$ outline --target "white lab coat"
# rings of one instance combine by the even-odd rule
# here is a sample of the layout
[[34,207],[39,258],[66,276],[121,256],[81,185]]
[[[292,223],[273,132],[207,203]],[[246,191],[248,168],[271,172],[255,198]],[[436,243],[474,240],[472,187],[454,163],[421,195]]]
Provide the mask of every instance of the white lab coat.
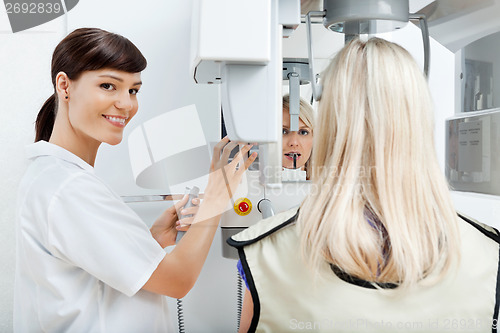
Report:
[[116,194],[95,175],[92,167],[75,155],[60,147],[43,141],[27,146],[27,154],[32,161],[20,185],[17,212],[17,254],[14,305],[14,331],[21,332],[166,332],[173,330],[168,318],[166,299],[162,296],[141,290],[165,255],[165,251],[152,237],[147,226]]

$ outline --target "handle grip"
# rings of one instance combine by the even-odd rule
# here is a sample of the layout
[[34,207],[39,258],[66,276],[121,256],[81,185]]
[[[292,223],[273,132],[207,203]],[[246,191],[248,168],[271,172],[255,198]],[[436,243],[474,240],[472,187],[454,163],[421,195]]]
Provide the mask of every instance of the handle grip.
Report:
[[[194,187],[190,189],[186,186],[186,194],[189,193],[188,201],[184,207],[183,208],[185,209],[194,206],[192,202],[193,199],[198,197],[199,193],[199,188],[195,186]],[[177,234],[176,239],[176,243],[178,243],[185,233],[185,231],[178,231]],[[181,218],[190,217],[194,216],[192,215],[194,214],[187,214],[189,215],[185,215],[181,216]]]

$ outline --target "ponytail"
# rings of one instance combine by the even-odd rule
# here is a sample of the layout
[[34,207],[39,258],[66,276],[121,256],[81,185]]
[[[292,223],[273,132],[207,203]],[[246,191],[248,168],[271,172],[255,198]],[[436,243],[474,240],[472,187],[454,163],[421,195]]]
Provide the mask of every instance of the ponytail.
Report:
[[42,140],[49,141],[53,128],[55,120],[56,112],[56,97],[55,93],[47,99],[40,110],[37,117],[35,124],[36,135],[35,136],[35,142]]

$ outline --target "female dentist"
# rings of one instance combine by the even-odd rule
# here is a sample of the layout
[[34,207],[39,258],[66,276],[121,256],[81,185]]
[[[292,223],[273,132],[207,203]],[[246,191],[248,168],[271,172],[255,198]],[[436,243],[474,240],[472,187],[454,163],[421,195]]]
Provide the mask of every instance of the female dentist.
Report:
[[187,196],[160,216],[149,230],[140,218],[101,180],[95,175],[93,167],[100,143],[115,145],[121,142],[124,128],[138,111],[137,94],[141,86],[141,72],[146,66],[146,60],[134,44],[122,36],[95,28],[76,29],[60,42],[53,53],[51,73],[54,93],[43,105],[36,122],[36,142],[26,150],[31,163],[20,185],[18,200],[16,283],[14,301],[14,329],[18,332],[165,332],[172,331],[163,295],[180,299],[193,287],[209,251],[221,214],[229,199],[228,190],[234,192],[244,172],[255,158],[255,153],[243,163],[243,157],[252,146],[246,145],[232,162],[227,164],[229,153],[237,145],[224,138],[216,145],[204,198],[200,206],[187,209],[181,214],[197,213],[193,220],[182,221],[192,226],[171,253],[166,254],[164,248],[175,243],[176,234],[180,227],[176,211],[187,203]]

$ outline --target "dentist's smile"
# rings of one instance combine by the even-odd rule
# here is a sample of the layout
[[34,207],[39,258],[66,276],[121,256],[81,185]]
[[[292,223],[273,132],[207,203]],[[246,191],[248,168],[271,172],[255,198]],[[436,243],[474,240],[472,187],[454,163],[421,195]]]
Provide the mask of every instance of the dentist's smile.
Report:
[[127,121],[128,117],[112,116],[107,115],[103,115],[104,118],[110,123],[115,126],[123,128],[126,124],[126,119]]

